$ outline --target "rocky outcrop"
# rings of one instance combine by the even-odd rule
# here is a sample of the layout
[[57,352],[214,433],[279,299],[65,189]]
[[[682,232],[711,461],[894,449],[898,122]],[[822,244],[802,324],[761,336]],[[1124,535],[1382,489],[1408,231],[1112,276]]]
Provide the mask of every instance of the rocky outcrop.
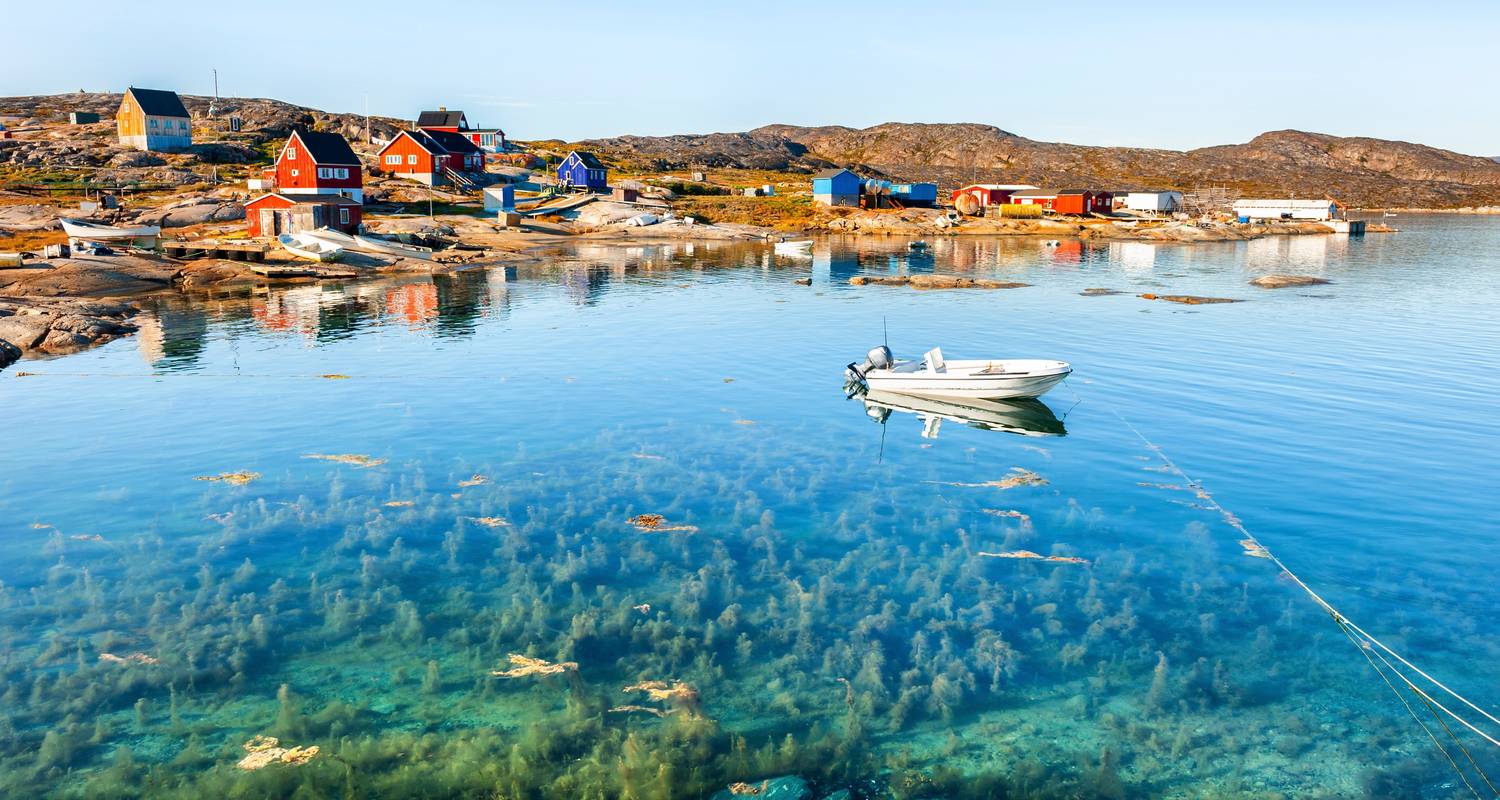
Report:
[[135,223],[160,226],[164,228],[179,227],[215,222],[223,222],[244,219],[245,211],[242,204],[235,202],[228,202],[206,197],[197,197],[174,203],[136,215]]
[[136,312],[135,307],[125,303],[67,298],[30,298],[0,297],[0,368],[24,356],[55,355],[78,351],[129,334],[137,329],[128,321]]
[[0,232],[24,232],[60,229],[58,208],[34,204],[0,206]]
[[957,289],[962,288],[985,289],[1003,289],[1027,287],[1029,284],[981,278],[971,278],[960,276],[928,274],[918,274],[907,276],[857,276],[849,278],[849,284],[856,286],[876,285],[889,286],[908,286],[915,289]]

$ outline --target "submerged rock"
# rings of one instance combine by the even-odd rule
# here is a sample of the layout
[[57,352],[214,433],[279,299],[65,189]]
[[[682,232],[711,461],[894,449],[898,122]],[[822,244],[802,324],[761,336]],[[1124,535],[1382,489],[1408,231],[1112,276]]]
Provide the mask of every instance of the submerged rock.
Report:
[[1328,284],[1329,280],[1312,276],[1277,274],[1271,274],[1252,279],[1249,283],[1256,287],[1269,289]]
[[782,776],[755,782],[737,782],[711,796],[710,800],[734,800],[738,798],[753,797],[759,800],[808,800],[811,796],[811,792],[806,781],[798,776]]
[[981,278],[970,278],[958,276],[920,274],[909,276],[856,276],[849,279],[850,285],[858,286],[873,285],[906,286],[917,289],[948,289],[959,288],[998,289],[1019,288],[1029,286],[1029,284]]
[[1216,304],[1241,302],[1237,299],[1184,295],[1159,295],[1151,293],[1138,294],[1141,299],[1154,300],[1161,300],[1175,303],[1192,305],[1201,304]]
[[88,300],[52,298],[0,298],[0,369],[27,355],[52,355],[69,353],[109,341],[135,331],[136,327],[128,321],[137,309],[128,304]]

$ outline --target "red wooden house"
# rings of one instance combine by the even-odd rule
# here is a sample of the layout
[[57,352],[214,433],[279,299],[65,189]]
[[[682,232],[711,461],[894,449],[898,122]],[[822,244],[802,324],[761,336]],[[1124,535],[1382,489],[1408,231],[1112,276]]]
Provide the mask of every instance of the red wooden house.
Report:
[[347,197],[359,202],[363,200],[362,166],[358,158],[343,136],[339,134],[294,130],[277,157],[274,178],[277,192],[287,195],[301,195],[322,194]]
[[292,233],[328,227],[350,234],[358,231],[362,221],[362,204],[354,199],[335,194],[288,194],[271,192],[246,203],[245,210],[248,231],[251,237],[271,237],[284,233]]
[[1012,192],[1009,198],[1009,203],[1023,205],[1039,205],[1049,210],[1054,208],[1054,204],[1058,196],[1054,191],[1035,189]]
[[484,173],[484,155],[481,150],[459,134],[443,131],[428,131],[419,129],[401,132],[377,154],[377,162],[382,169],[391,174],[434,186],[452,183],[467,185],[473,175]]

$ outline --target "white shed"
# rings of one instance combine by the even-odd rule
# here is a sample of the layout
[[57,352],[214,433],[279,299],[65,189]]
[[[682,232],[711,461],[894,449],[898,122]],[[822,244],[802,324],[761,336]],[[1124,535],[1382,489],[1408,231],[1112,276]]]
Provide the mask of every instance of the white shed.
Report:
[[1126,209],[1133,211],[1160,213],[1172,213],[1181,209],[1183,197],[1182,192],[1172,191],[1132,191],[1126,194],[1124,205]]
[[1326,199],[1242,199],[1233,203],[1233,211],[1238,218],[1252,220],[1277,220],[1282,219],[1324,221],[1337,217],[1337,203]]
[[484,205],[485,211],[492,212],[515,211],[514,185],[504,184],[483,189]]

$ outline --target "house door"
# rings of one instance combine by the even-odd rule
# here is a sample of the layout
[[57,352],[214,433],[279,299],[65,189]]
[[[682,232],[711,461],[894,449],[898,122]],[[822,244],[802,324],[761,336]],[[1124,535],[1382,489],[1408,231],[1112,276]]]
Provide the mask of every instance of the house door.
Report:
[[280,218],[274,209],[261,209],[259,212],[259,229],[262,236],[271,237],[277,236],[281,232],[278,227],[278,223]]

